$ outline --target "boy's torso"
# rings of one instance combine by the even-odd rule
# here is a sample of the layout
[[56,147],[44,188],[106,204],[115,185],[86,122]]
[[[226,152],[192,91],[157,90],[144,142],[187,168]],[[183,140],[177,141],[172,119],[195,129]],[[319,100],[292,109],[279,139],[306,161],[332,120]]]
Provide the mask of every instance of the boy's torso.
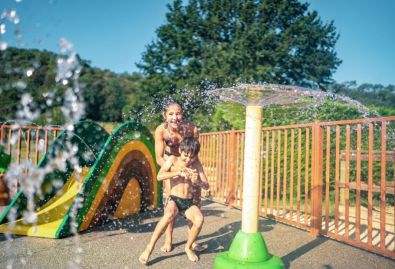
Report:
[[[192,181],[183,177],[179,176],[170,180],[170,194],[184,199],[191,199],[193,195],[192,188]],[[173,167],[178,168],[184,166],[184,164],[178,157],[174,157]],[[194,164],[191,164],[191,165],[186,168],[190,168],[195,169]]]

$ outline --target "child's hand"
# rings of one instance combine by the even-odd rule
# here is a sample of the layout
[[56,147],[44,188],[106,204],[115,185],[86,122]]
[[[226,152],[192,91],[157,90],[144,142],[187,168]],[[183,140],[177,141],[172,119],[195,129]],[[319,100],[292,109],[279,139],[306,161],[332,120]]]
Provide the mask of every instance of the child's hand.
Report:
[[188,172],[185,167],[179,167],[178,170],[180,177],[188,178]]
[[198,181],[199,175],[196,169],[194,169],[186,168],[187,174],[188,172],[188,177],[191,181],[192,183],[196,183]]
[[192,183],[196,183],[198,181],[199,175],[196,169],[193,169],[185,167],[179,167],[178,170],[180,176],[185,178],[186,179],[190,180]]
[[213,199],[212,195],[210,190],[204,190],[206,191],[202,192],[202,197],[209,199]]
[[177,166],[176,171],[179,172],[179,176],[184,178],[186,179],[190,179],[190,170],[192,170],[187,168],[187,167],[180,166],[182,167],[178,167]]

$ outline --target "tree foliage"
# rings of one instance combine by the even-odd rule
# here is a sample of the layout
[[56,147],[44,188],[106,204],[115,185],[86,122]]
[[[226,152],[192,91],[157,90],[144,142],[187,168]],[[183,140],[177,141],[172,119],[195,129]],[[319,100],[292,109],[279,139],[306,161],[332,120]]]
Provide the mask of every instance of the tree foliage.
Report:
[[366,106],[371,107],[384,107],[390,110],[395,110],[395,85],[390,85],[384,86],[380,84],[374,84],[366,83],[359,85],[354,81],[349,81],[339,84],[340,83],[335,83],[329,86],[328,89],[335,93],[345,95],[360,102]]
[[309,4],[300,2],[296,0],[237,0],[233,1],[223,0],[190,0],[185,6],[182,0],[176,0],[168,5],[167,22],[157,29],[157,39],[148,45],[139,66],[152,82],[153,90],[162,91],[157,81],[164,81],[166,86],[170,86],[169,92],[180,84],[198,85],[202,81],[207,80],[218,85],[232,84],[239,81],[246,82],[263,82],[287,84],[314,87],[331,83],[331,76],[341,62],[336,56],[334,48],[338,35],[332,22],[325,24],[321,21],[317,13],[308,11]]
[[[185,1],[175,0],[169,7],[166,23],[158,28],[156,39],[148,45],[139,66],[144,73],[119,74],[93,67],[85,60],[78,58],[83,68],[79,78],[81,92],[86,103],[86,117],[93,120],[106,121],[138,120],[152,129],[161,121],[161,112],[164,103],[170,99],[179,100],[184,106],[186,117],[193,121],[204,131],[215,130],[242,129],[244,125],[244,108],[225,104],[214,105],[207,94],[208,89],[241,82],[265,82],[323,88],[328,91],[348,96],[377,111],[382,115],[395,115],[395,85],[366,84],[358,85],[353,81],[340,84],[331,81],[331,75],[340,63],[333,49],[338,37],[332,22],[326,24],[322,23],[317,13],[308,11],[308,4],[303,4],[296,0],[232,0],[195,0]],[[15,118],[23,94],[29,93],[35,102],[33,107],[41,112],[37,124],[61,124],[64,120],[61,109],[63,102],[65,87],[55,82],[57,54],[33,49],[18,49],[12,47],[0,52],[0,122]],[[282,125],[320,120],[348,119],[365,116],[356,109],[338,101],[328,100],[322,104],[310,106],[306,109],[299,107],[271,107],[264,110],[264,126]]]
[[334,47],[338,38],[333,22],[323,23],[316,12],[307,11],[309,4],[301,3],[297,0],[191,0],[187,1],[175,0],[168,6],[165,23],[157,29],[157,38],[147,46],[141,61],[138,66],[146,77],[142,86],[144,91],[153,101],[150,105],[154,111],[158,111],[163,100],[170,97],[189,104],[187,112],[192,109],[195,121],[204,114],[212,114],[214,106],[208,102],[207,90],[213,87],[227,86],[240,82],[262,82],[314,87],[323,87],[332,81],[331,76],[341,62],[337,57]]
[[[9,119],[15,119],[22,95],[28,93],[32,96],[35,109],[38,109],[41,115],[37,121],[41,124],[45,123],[45,119],[47,119],[47,124],[62,124],[64,120],[60,108],[63,103],[64,94],[66,87],[58,84],[55,80],[58,54],[46,51],[41,51],[34,49],[19,49],[11,47],[4,51],[0,51],[0,121],[3,122]],[[82,71],[79,80],[82,95],[86,104],[85,114],[87,118],[99,121],[115,121],[119,122],[123,120],[122,113],[125,109],[126,101],[139,98],[140,85],[143,78],[141,74],[136,73],[130,74],[116,74],[108,70],[102,70],[98,68],[91,67],[88,61],[79,58],[79,62],[82,67]],[[135,100],[136,103],[144,103],[140,100]]]
[[[276,106],[274,105],[263,108],[263,117],[262,126],[264,127],[283,126],[296,124],[309,123],[316,120],[323,121],[332,121],[348,119],[356,119],[366,117],[373,117],[374,113],[370,114],[364,115],[365,111],[361,111],[356,107],[339,100],[328,98],[318,101],[311,98],[307,98],[295,104]],[[245,123],[245,107],[239,104],[221,103],[216,108],[213,119],[209,129],[217,131],[236,129],[244,129]]]

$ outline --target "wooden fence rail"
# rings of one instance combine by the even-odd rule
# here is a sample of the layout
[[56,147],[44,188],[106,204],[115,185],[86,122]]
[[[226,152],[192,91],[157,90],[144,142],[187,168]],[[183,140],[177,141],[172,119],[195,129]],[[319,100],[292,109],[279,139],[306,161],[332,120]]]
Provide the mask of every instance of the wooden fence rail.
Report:
[[[6,151],[11,157],[11,163],[21,164],[22,162],[27,161],[37,165],[41,157],[46,153],[48,146],[57,136],[61,128],[55,127],[31,126],[23,126],[2,124],[0,127],[0,144],[5,146]],[[5,186],[4,175],[0,173],[0,198],[2,198],[0,204],[4,205],[8,203],[10,197],[12,198],[18,191],[19,187],[17,183],[9,188]]]
[[[270,217],[282,222],[308,230],[314,236],[321,234],[352,244],[395,259],[395,210],[394,206],[395,154],[395,116],[379,118],[328,122],[322,122],[267,128],[262,128],[261,139],[261,162],[259,212],[261,216]],[[209,180],[213,199],[238,208],[242,208],[244,146],[245,135],[243,130],[207,133],[201,134],[201,149],[200,158]],[[26,159],[36,164],[62,129],[55,127],[2,125],[0,129],[0,143],[4,145],[13,162],[20,163]]]
[[5,125],[0,125],[0,144],[6,145],[7,152],[12,158],[11,162],[20,164],[24,160],[31,160],[34,164],[38,164],[41,156],[44,155],[47,150],[48,146],[58,135],[58,134],[62,129],[58,127],[32,126],[25,126],[9,125],[3,124]]
[[[308,230],[314,236],[322,234],[395,259],[395,211],[394,207],[395,149],[395,116],[379,118],[324,122],[317,121],[313,123],[262,129],[261,142],[260,215],[267,217]],[[242,208],[242,198],[244,130],[201,134],[201,160],[209,179],[213,199],[238,208]]]

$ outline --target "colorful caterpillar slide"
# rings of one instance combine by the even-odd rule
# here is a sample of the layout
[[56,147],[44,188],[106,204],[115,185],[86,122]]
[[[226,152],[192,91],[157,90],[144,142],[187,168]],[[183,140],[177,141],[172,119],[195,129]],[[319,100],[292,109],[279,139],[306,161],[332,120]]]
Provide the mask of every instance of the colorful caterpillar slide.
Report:
[[[38,167],[44,167],[56,158],[62,157],[62,152],[69,151],[70,147],[76,150],[75,159],[65,159],[66,168],[61,170],[57,169],[47,174],[44,179],[39,194],[35,194],[34,199],[36,219],[34,224],[24,223],[29,202],[24,190],[19,191],[0,217],[0,233],[8,232],[13,234],[52,238],[63,238],[73,234],[73,227],[77,227],[77,231],[83,231],[113,218],[122,218],[149,208],[156,208],[160,203],[161,187],[156,178],[158,168],[155,162],[153,140],[152,136],[146,128],[134,122],[127,122],[121,125],[110,135],[100,126],[90,121],[83,121],[74,125],[73,131],[62,131],[39,162]],[[74,170],[72,163],[77,160],[80,168]]]

